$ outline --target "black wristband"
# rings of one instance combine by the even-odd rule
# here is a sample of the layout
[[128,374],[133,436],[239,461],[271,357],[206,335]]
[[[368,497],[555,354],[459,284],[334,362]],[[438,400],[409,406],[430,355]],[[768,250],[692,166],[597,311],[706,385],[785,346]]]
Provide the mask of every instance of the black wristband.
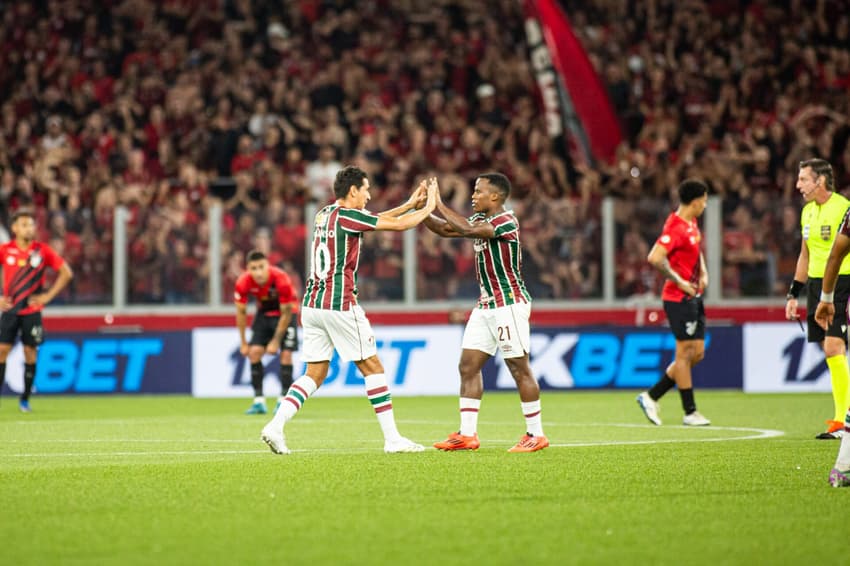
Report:
[[795,279],[790,286],[786,299],[797,298],[806,284]]

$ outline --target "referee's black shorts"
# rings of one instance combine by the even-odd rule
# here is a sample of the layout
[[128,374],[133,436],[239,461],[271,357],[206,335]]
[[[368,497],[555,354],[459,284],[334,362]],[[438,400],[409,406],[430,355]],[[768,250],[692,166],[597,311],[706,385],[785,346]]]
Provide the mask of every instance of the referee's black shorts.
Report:
[[671,330],[678,341],[694,340],[703,340],[705,336],[705,326],[706,320],[702,296],[692,297],[687,296],[678,302],[670,301],[663,301],[664,308]]
[[822,288],[822,278],[809,278],[807,285],[807,342],[821,342],[828,336],[841,338],[847,345],[847,306],[850,295],[850,275],[839,275],[834,290],[834,302],[835,312],[832,324],[826,331],[818,325],[814,318],[816,308],[820,300],[820,295]]

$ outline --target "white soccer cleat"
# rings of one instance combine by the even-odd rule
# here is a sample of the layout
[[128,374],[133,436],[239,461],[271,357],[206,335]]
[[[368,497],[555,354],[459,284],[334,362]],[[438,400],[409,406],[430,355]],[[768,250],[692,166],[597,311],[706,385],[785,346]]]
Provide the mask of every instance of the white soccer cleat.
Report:
[[660,418],[660,411],[659,404],[649,396],[648,392],[643,392],[637,396],[636,400],[648,420],[652,423],[659,426],[663,423]]
[[688,414],[683,417],[683,425],[690,426],[707,426],[711,424],[710,420],[705,417],[697,411]]
[[426,449],[423,446],[403,437],[392,440],[385,440],[384,452],[388,453],[411,453],[422,452]]
[[269,447],[273,453],[281,455],[287,454],[291,454],[291,450],[286,446],[285,437],[282,429],[277,429],[270,423],[264,427],[261,434],[261,438]]

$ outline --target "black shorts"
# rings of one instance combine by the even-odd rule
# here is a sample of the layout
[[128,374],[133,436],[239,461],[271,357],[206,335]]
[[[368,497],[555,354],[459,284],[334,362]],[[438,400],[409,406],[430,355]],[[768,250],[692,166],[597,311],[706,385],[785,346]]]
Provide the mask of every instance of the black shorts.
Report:
[[[261,346],[266,347],[273,337],[279,321],[280,316],[267,316],[261,313],[257,313],[252,324],[252,336],[249,344],[255,346]],[[297,314],[293,313],[288,326],[281,339],[280,346],[281,350],[296,351],[298,346],[297,321]]]
[[850,295],[850,275],[839,275],[834,290],[834,302],[835,312],[832,325],[825,331],[815,322],[814,316],[822,288],[822,278],[809,278],[807,285],[807,342],[821,342],[828,336],[841,338],[847,345],[847,306]]
[[41,312],[37,312],[24,315],[20,315],[8,312],[4,312],[0,318],[0,343],[7,344],[14,344],[19,333],[23,344],[27,346],[36,347],[43,343],[44,335]]
[[664,309],[671,329],[676,339],[680,341],[691,340],[703,340],[705,336],[705,324],[706,320],[702,297],[685,297],[680,302],[664,301]]

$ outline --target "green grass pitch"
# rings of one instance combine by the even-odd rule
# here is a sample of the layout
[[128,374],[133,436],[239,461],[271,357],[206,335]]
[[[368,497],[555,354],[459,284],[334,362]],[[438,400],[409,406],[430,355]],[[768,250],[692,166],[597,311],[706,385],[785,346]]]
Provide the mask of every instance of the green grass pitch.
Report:
[[[184,397],[33,397],[34,414],[18,414],[15,399],[5,397],[0,404],[0,564],[484,564],[825,564],[845,561],[848,543],[842,525],[850,500],[850,489],[833,489],[826,482],[839,442],[813,440],[832,410],[830,395],[752,395],[698,391],[696,400],[715,425],[697,430],[680,427],[681,405],[674,391],[663,400],[664,427],[647,424],[630,392],[543,393],[543,417],[551,448],[535,454],[506,453],[524,430],[516,394],[485,394],[480,419],[481,450],[473,452],[384,455],[379,427],[366,399],[312,398],[286,429],[292,456],[274,456],[258,438],[267,417],[244,416],[249,399],[201,400]],[[457,398],[395,398],[395,412],[401,433],[428,446],[458,427]]]

